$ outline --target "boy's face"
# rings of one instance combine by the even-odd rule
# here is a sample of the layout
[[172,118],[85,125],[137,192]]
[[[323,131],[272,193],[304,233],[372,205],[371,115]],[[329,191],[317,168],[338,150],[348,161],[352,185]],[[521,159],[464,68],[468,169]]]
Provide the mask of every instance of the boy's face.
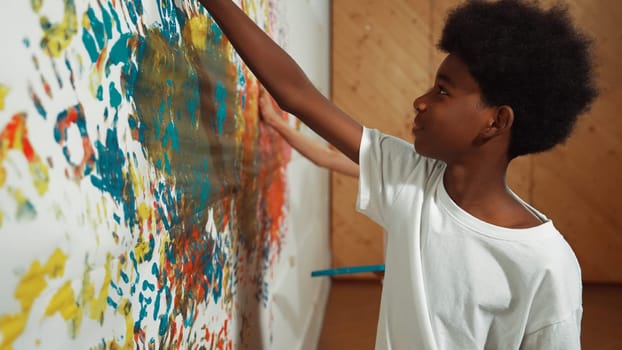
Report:
[[470,73],[464,62],[455,55],[450,54],[442,62],[437,72],[434,87],[425,94],[417,98],[413,103],[416,113],[413,129],[413,133],[415,137],[414,145],[418,153],[433,158],[442,160],[449,163],[461,160],[475,149],[479,135],[490,123],[496,111],[482,102],[479,85]]

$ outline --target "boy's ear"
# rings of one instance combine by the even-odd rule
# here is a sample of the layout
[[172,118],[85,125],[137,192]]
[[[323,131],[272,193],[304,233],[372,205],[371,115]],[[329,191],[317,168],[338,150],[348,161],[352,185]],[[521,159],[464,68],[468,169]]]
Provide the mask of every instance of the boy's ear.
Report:
[[514,120],[514,114],[513,110],[510,106],[506,105],[502,105],[495,108],[494,113],[489,121],[489,125],[483,130],[480,136],[484,139],[489,139],[500,135],[510,131]]

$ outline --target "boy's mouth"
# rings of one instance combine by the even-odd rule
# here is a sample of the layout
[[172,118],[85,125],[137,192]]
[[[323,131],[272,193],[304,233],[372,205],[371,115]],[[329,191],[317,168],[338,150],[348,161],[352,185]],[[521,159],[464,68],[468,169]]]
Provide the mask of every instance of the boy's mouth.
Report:
[[414,133],[423,129],[423,127],[419,125],[417,125],[416,121],[413,121],[413,123],[412,132]]

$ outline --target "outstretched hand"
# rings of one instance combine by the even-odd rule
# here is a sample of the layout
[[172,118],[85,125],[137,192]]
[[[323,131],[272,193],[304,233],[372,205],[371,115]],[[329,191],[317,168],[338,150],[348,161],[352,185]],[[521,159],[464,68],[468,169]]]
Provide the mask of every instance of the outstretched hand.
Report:
[[283,123],[284,121],[282,116],[282,112],[268,92],[262,86],[260,89],[258,102],[259,108],[259,114],[261,119],[269,125],[273,127]]

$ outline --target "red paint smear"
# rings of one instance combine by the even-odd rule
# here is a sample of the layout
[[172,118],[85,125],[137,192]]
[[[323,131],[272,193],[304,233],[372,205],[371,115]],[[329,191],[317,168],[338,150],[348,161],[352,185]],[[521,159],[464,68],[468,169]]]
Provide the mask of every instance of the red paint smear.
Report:
[[[84,118],[81,105],[74,106],[67,109],[67,116],[56,123],[56,127],[60,136],[58,143],[61,147],[64,146],[67,138],[67,129],[73,125],[77,127],[77,122],[80,117]],[[94,162],[95,153],[88,135],[81,135],[82,141],[83,155],[80,163],[76,165],[72,164],[73,168],[73,177],[80,179],[84,177],[84,172],[88,164],[89,165],[93,166]]]
[[[227,340],[228,330],[227,332],[228,324],[228,320],[225,320],[223,327],[222,327],[218,333],[216,343],[216,349],[221,350],[231,350],[232,348],[232,340],[228,339]],[[211,349],[212,348],[214,348],[214,339],[212,339]]]
[[[259,174],[262,183],[267,182],[266,186],[261,186],[261,192],[260,199],[265,206],[265,211],[259,215],[265,215],[269,218],[270,226],[263,229],[268,231],[262,232],[264,237],[269,239],[270,245],[275,246],[280,252],[281,242],[280,232],[285,218],[286,193],[287,185],[285,169],[291,158],[291,148],[273,128],[265,127],[260,122],[259,133],[259,149],[261,153],[261,158],[265,160]],[[249,125],[251,117],[256,122],[258,113],[258,109],[245,108],[245,125]],[[256,85],[247,84],[247,95],[252,94],[255,102],[258,100],[258,89]],[[255,81],[248,70],[244,70],[246,81],[251,82]],[[287,114],[283,111],[283,118],[287,118]],[[253,107],[258,107],[256,102]]]
[[43,79],[44,89],[46,93],[49,97],[52,97],[51,90],[51,88],[49,84],[44,80]]
[[15,149],[17,141],[21,142],[21,150],[30,164],[38,159],[37,158],[34,153],[32,146],[29,140],[26,125],[26,116],[22,112],[14,115],[0,135],[0,140],[2,140],[2,144],[7,144],[9,149]]

